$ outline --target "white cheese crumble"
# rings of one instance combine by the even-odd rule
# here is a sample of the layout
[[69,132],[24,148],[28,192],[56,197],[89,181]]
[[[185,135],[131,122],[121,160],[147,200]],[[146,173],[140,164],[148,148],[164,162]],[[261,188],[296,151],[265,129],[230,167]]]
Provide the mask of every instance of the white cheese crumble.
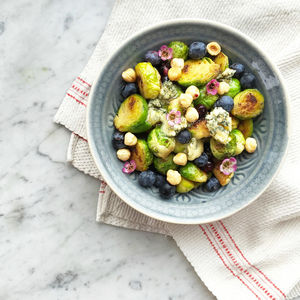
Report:
[[236,70],[228,68],[226,68],[222,73],[218,75],[216,79],[219,80],[226,80],[231,79],[234,75],[236,71]]
[[161,129],[165,134],[165,135],[169,137],[173,137],[177,135],[179,132],[187,127],[187,121],[185,117],[181,116],[181,122],[178,124],[173,125],[175,126],[170,126],[168,123],[168,119],[167,121],[166,116],[165,114],[162,118],[162,124]]
[[224,109],[220,107],[216,107],[216,108],[206,115],[206,124],[209,131],[213,138],[223,144],[227,144],[229,140],[228,141],[230,131],[232,130],[232,120],[228,112],[224,110]]

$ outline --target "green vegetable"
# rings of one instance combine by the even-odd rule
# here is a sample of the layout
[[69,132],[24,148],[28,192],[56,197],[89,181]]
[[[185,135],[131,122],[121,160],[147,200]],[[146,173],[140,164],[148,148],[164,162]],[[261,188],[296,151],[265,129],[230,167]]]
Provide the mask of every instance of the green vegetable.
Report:
[[247,119],[249,120],[244,120],[240,121],[238,128],[242,133],[245,139],[246,139],[251,136],[252,136],[253,132],[253,120],[251,119]]
[[206,120],[204,119],[199,119],[199,120],[192,124],[192,126],[188,129],[194,138],[199,139],[205,138],[206,137],[210,137],[210,133],[206,125]]
[[221,72],[225,71],[226,67],[227,69],[229,65],[229,59],[227,55],[226,55],[222,52],[221,52],[215,57],[214,62],[219,65],[220,65],[220,70]]
[[177,111],[179,111],[183,114],[184,113],[184,109],[181,106],[179,100],[179,98],[175,98],[177,99],[174,99],[169,102],[168,109],[167,108],[168,112],[169,112],[174,109]]
[[162,131],[160,127],[155,127],[149,134],[147,139],[148,145],[150,149],[153,153],[155,156],[160,157],[165,159],[174,149],[175,147],[175,138],[171,137],[167,137]]
[[131,153],[131,160],[134,160],[136,164],[136,170],[140,171],[144,171],[148,169],[148,168],[152,163],[153,159],[153,155],[150,150],[148,146],[146,141],[141,139],[138,139],[137,144],[132,148]]
[[159,72],[148,62],[142,62],[137,64],[135,68],[137,79],[137,81],[141,95],[145,98],[148,99],[153,99],[157,97],[159,95],[161,87],[161,84]]
[[168,47],[173,49],[173,58],[183,58],[185,60],[187,59],[188,55],[189,48],[188,47],[185,43],[178,41],[172,41],[168,46]]
[[182,144],[176,140],[175,145],[175,147],[173,151],[176,153],[182,153],[180,152],[185,153],[186,153],[187,144]]
[[233,98],[241,91],[241,86],[239,80],[235,78],[232,78],[229,83],[230,88],[228,93],[224,94],[228,96],[229,96]]
[[213,171],[212,171],[214,175],[218,180],[222,186],[224,186],[228,184],[233,176],[234,176],[234,173],[229,174],[231,175],[226,175],[220,171],[220,168],[221,162],[219,162],[215,164]]
[[234,134],[230,133],[229,136],[229,141],[227,144],[223,144],[219,142],[213,138],[210,139],[210,146],[213,156],[219,160],[223,160],[224,158],[233,156],[235,154],[236,148],[236,138]]
[[234,116],[242,120],[254,118],[255,117],[262,113],[264,106],[264,98],[262,94],[256,89],[247,89],[237,94],[234,98],[234,106],[231,112]]
[[117,129],[122,132],[126,132],[129,131],[133,133],[138,133],[143,132],[148,130],[152,126],[146,121],[148,112],[148,106],[146,100],[141,96],[137,94],[133,94],[123,101],[114,119],[114,124]]
[[235,135],[236,139],[236,149],[234,155],[239,155],[244,150],[245,146],[245,139],[241,131],[237,129],[235,129],[231,131],[231,134]]
[[238,127],[240,120],[233,116],[230,116],[232,120],[232,129],[234,129],[238,128]]
[[195,183],[182,177],[182,179],[180,183],[176,186],[176,191],[179,193],[186,193],[190,191],[195,188]]
[[185,61],[185,64],[183,69],[182,70],[182,74],[178,82],[181,85],[187,87],[191,85],[200,86],[207,84],[210,80],[214,78],[218,75],[220,70],[220,66],[212,61],[213,60],[202,58],[204,59],[196,60],[189,60]]
[[199,97],[196,99],[194,101],[195,106],[200,104],[205,106],[207,109],[211,109],[214,104],[217,100],[218,99],[218,95],[215,95],[207,94],[206,89],[206,87],[204,87],[199,90]]
[[207,181],[207,174],[203,171],[197,167],[197,166],[190,162],[188,162],[187,165],[184,166],[179,169],[180,174],[186,179],[197,182],[202,183]]
[[154,157],[153,164],[154,162],[154,166],[158,172],[164,175],[166,174],[169,169],[176,170],[177,168],[177,166],[173,161],[174,154],[170,154],[167,158],[163,159],[164,158]]

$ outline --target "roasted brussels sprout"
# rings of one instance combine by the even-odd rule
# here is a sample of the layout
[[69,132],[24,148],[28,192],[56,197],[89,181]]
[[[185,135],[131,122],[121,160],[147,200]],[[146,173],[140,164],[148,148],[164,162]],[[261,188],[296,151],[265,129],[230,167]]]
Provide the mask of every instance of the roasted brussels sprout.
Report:
[[179,142],[176,140],[175,145],[174,151],[175,153],[179,153],[181,152],[186,153],[187,144],[183,144]]
[[222,52],[221,52],[215,57],[214,62],[219,65],[220,65],[220,71],[223,72],[224,72],[227,67],[228,69],[229,63],[229,59],[227,55],[226,55]]
[[245,139],[241,131],[237,129],[235,129],[231,131],[231,134],[235,135],[236,139],[236,149],[234,155],[239,155],[244,150],[245,146]]
[[182,179],[180,183],[176,186],[176,191],[179,193],[186,193],[190,191],[195,188],[195,183],[189,180],[182,177]]
[[197,167],[197,166],[190,162],[188,162],[186,166],[181,167],[179,170],[180,174],[186,179],[197,182],[202,183],[207,181],[208,177],[206,173]]
[[188,47],[185,43],[178,41],[172,41],[168,46],[168,47],[173,49],[173,58],[181,58],[185,60],[187,59],[188,55],[189,48]]
[[234,176],[234,173],[229,174],[231,175],[226,175],[220,171],[220,169],[221,161],[215,164],[213,171],[212,171],[214,175],[218,180],[221,185],[224,186],[228,184],[233,176]]
[[141,95],[145,98],[148,99],[153,99],[157,97],[159,95],[161,86],[160,76],[158,71],[148,62],[142,62],[137,64],[135,68],[137,79],[137,81]]
[[231,116],[232,124],[232,130],[235,129],[237,129],[239,125],[240,121],[239,119],[231,115],[230,118]]
[[185,61],[185,64],[183,69],[182,70],[182,74],[178,82],[181,85],[187,87],[191,85],[199,86],[203,86],[218,75],[220,70],[220,66],[212,61],[213,60],[206,58],[202,58],[204,59],[196,60],[189,60]]
[[160,127],[156,127],[149,133],[147,141],[150,149],[153,153],[155,156],[160,157],[165,159],[174,149],[175,147],[175,138],[166,136],[162,131]]
[[146,100],[141,96],[137,94],[133,94],[123,101],[114,119],[114,124],[117,129],[122,132],[126,132],[129,131],[133,133],[138,133],[143,132],[148,130],[152,126],[146,121],[148,112],[148,106]]
[[244,120],[240,121],[238,128],[242,133],[245,139],[246,139],[251,136],[252,136],[253,132],[253,120],[251,119],[247,119],[249,120]]
[[204,105],[206,108],[207,109],[211,109],[216,101],[217,101],[218,97],[218,95],[212,95],[207,93],[206,91],[206,87],[204,87],[199,90],[199,97],[193,101],[196,106],[202,104],[200,105]]
[[230,133],[229,136],[229,141],[227,144],[223,144],[219,142],[213,138],[210,139],[210,146],[213,156],[219,160],[223,160],[224,158],[233,156],[235,154],[236,148],[236,138],[234,134]]
[[132,148],[131,153],[131,159],[135,161],[136,165],[136,170],[140,171],[144,171],[148,169],[148,167],[152,164],[153,160],[153,155],[150,150],[148,146],[146,141],[141,139],[138,139],[137,144]]
[[229,96],[233,98],[241,91],[241,86],[239,80],[236,78],[232,78],[229,82],[229,87],[230,87],[229,91],[224,95]]
[[165,158],[165,159],[157,157],[154,157],[153,164],[154,162],[154,166],[158,172],[164,175],[166,174],[169,169],[176,170],[177,168],[177,166],[173,161],[174,154],[170,154],[170,155]]
[[242,120],[254,118],[255,117],[262,113],[264,106],[264,98],[262,94],[256,89],[247,89],[237,94],[234,98],[234,107],[231,112],[234,116]]
[[205,119],[201,119],[192,124],[192,126],[188,129],[192,135],[192,137],[196,138],[197,139],[201,139],[206,137],[210,137],[210,133],[206,125],[206,121]]

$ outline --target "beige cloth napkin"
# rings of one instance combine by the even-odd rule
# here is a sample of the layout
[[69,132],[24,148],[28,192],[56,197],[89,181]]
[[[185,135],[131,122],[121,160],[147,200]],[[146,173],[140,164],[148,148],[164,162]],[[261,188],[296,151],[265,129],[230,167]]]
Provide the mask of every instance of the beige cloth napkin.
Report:
[[[160,1],[156,0],[144,1],[117,0],[105,31],[87,65],[68,91],[55,117],[55,122],[62,124],[72,131],[68,154],[68,160],[78,169],[101,180],[98,203],[97,221],[134,229],[161,233],[172,236],[201,279],[218,299],[289,299],[300,295],[300,224],[299,181],[300,155],[299,151],[300,141],[300,99],[298,90],[300,85],[299,73],[300,57],[300,4],[297,0],[277,1],[256,0],[247,2],[235,0],[196,1],[184,0]],[[101,178],[90,154],[86,140],[85,115],[89,92],[94,79],[105,60],[120,44],[124,39],[143,27],[164,20],[183,17],[212,19],[232,26],[246,33],[260,44],[279,67],[285,79],[288,92],[291,98],[291,118],[292,130],[288,156],[278,175],[266,192],[252,204],[238,213],[222,221],[201,225],[179,225],[166,223],[144,216],[130,207],[115,195]]]

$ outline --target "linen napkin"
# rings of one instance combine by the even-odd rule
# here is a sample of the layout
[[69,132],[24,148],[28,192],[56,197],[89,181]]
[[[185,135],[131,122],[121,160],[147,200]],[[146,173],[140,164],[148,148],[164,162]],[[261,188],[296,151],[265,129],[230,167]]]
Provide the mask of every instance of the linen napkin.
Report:
[[[187,1],[174,0],[170,1],[146,0],[137,1],[117,0],[105,30],[93,54],[84,70],[74,81],[67,93],[54,119],[58,123],[62,124],[72,131],[68,152],[68,160],[77,168],[87,174],[100,179],[100,183],[97,216],[97,221],[133,229],[162,233],[172,236],[199,276],[214,295],[219,299],[291,299],[300,295],[300,212],[298,175],[300,156],[299,150],[300,142],[300,124],[298,115],[300,115],[300,99],[298,91],[300,84],[299,74],[300,54],[300,5],[297,0],[281,1],[268,1],[264,0],[248,2],[234,0],[226,1]],[[231,25],[247,34],[259,43],[279,67],[284,77],[291,102],[291,122],[292,128],[288,156],[278,175],[266,192],[251,205],[234,215],[221,221],[202,225],[179,225],[165,223],[148,217],[134,210],[115,195],[101,178],[90,154],[86,138],[85,117],[89,92],[94,79],[103,63],[124,39],[143,27],[160,21],[182,17],[211,19]]]

